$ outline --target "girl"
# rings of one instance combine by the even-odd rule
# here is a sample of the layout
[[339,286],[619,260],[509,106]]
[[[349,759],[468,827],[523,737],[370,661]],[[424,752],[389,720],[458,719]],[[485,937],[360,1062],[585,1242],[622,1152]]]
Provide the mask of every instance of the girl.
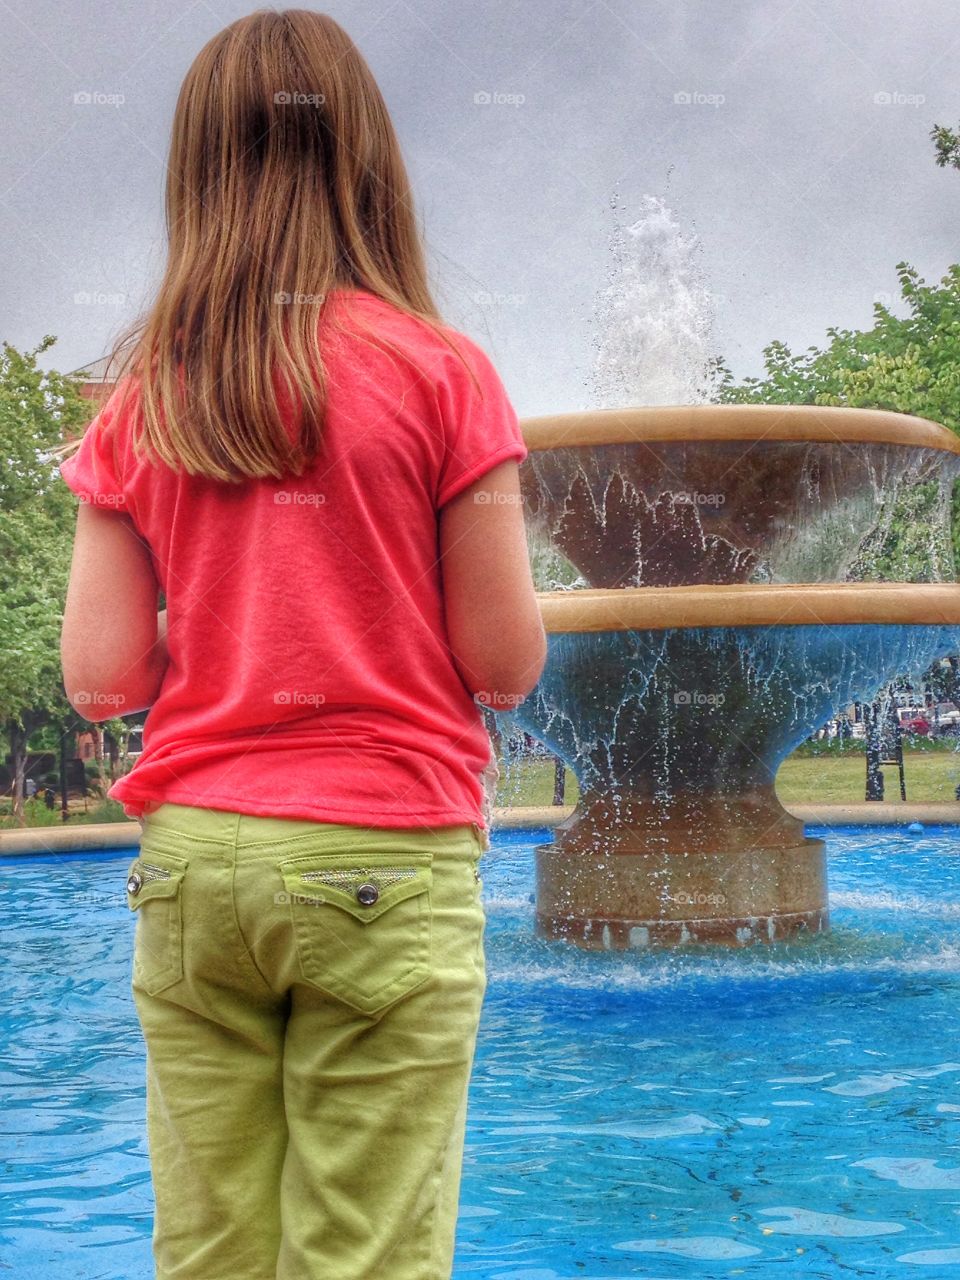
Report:
[[147,1127],[156,1202],[153,1246],[158,1280],[440,1280],[451,1273],[469,1075],[485,979],[478,861],[487,839],[482,778],[491,758],[479,702],[501,710],[524,698],[541,673],[546,649],[525,548],[517,469],[526,453],[512,406],[483,349],[442,322],[430,296],[405,168],[381,93],[347,34],[325,14],[257,11],[213,37],[188,71],[175,111],[166,198],[169,259],[155,303],[114,354],[124,356],[115,390],[60,470],[81,503],[61,642],[66,692],[85,719],[149,711],[142,756],[109,793],[143,823],[141,848],[126,877],[126,900],[137,921],[131,985],[147,1048]]

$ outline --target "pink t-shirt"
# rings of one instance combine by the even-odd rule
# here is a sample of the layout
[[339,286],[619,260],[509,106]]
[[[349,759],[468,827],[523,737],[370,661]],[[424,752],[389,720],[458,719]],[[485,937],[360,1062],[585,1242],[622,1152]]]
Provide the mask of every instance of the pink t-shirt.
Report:
[[146,541],[167,602],[169,666],[146,720],[142,756],[108,793],[137,818],[164,801],[243,813],[382,827],[413,827],[485,822],[481,776],[491,751],[480,710],[458,675],[447,644],[438,549],[438,508],[499,463],[527,456],[516,414],[488,355],[468,337],[448,328],[483,388],[478,392],[462,362],[428,326],[366,291],[336,291],[326,305],[344,307],[393,344],[400,354],[320,322],[328,390],[323,450],[301,477],[230,484],[184,474],[133,455],[129,412],[118,414],[119,387],[110,397],[60,474],[79,497],[127,514]]

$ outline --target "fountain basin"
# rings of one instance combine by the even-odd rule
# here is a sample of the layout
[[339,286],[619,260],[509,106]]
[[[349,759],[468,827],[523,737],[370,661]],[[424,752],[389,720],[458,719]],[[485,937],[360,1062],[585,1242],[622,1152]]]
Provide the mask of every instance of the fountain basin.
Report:
[[[455,1275],[484,1280],[500,1277],[642,1276],[728,1280],[732,1266],[744,1266],[743,1280],[873,1272],[875,1279],[915,1274],[944,1280],[957,1269],[928,1252],[960,1249],[952,1139],[959,1072],[954,1049],[960,1030],[960,829],[928,826],[921,837],[900,829],[816,828],[828,843],[833,910],[832,932],[786,947],[590,953],[532,938],[532,844],[549,839],[549,830],[497,830],[482,863],[489,982],[472,1081]],[[0,896],[5,946],[6,1123],[19,1134],[9,1145],[3,1252],[8,1274],[70,1280],[93,1273],[130,1280],[152,1280],[150,1170],[143,1136],[144,1048],[128,983],[133,924],[118,890],[135,849],[4,859]],[[794,1219],[806,1236],[768,1230],[769,1219]],[[714,1242],[705,1256],[691,1256],[690,1238]],[[896,1260],[927,1249],[928,1266]],[[663,1245],[688,1253],[670,1258]]]
[[810,406],[698,405],[597,410],[529,419],[522,424],[530,455],[521,472],[525,506],[532,527],[593,587],[780,582],[826,582],[870,576],[868,549],[886,530],[899,497],[913,487],[932,482],[936,489],[934,531],[923,580],[953,579],[949,532],[949,486],[960,471],[960,440],[946,428],[925,419],[878,410]]

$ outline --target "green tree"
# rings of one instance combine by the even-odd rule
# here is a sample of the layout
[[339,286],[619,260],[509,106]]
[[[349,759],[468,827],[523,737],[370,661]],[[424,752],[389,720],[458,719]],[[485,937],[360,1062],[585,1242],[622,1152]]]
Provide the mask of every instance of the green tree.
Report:
[[935,145],[935,157],[937,165],[941,167],[952,167],[960,169],[960,135],[947,127],[936,125],[932,128],[930,135]]
[[75,378],[38,368],[37,360],[56,340],[47,335],[34,350],[22,353],[4,342],[0,356],[0,630],[0,722],[9,747],[14,778],[13,816],[22,822],[25,757],[30,734],[43,723],[56,722],[64,732],[75,718],[64,697],[59,656],[59,641],[75,518],[75,500],[51,467],[52,450],[63,441],[65,431],[82,426],[91,417],[90,404],[80,396]]

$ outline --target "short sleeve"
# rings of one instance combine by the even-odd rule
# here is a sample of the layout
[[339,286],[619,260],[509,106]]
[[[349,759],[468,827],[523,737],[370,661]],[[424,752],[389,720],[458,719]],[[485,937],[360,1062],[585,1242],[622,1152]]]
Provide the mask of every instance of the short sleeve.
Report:
[[458,344],[474,376],[466,369],[458,356],[451,351],[452,370],[439,391],[445,446],[437,492],[437,507],[441,507],[497,465],[508,460],[524,461],[527,452],[515,410],[491,360],[477,344],[457,334]]
[[60,462],[60,475],[68,487],[83,502],[113,510],[127,512],[129,508],[124,489],[120,442],[120,405],[123,388],[122,382],[116,387],[98,413],[86,428],[76,451]]

